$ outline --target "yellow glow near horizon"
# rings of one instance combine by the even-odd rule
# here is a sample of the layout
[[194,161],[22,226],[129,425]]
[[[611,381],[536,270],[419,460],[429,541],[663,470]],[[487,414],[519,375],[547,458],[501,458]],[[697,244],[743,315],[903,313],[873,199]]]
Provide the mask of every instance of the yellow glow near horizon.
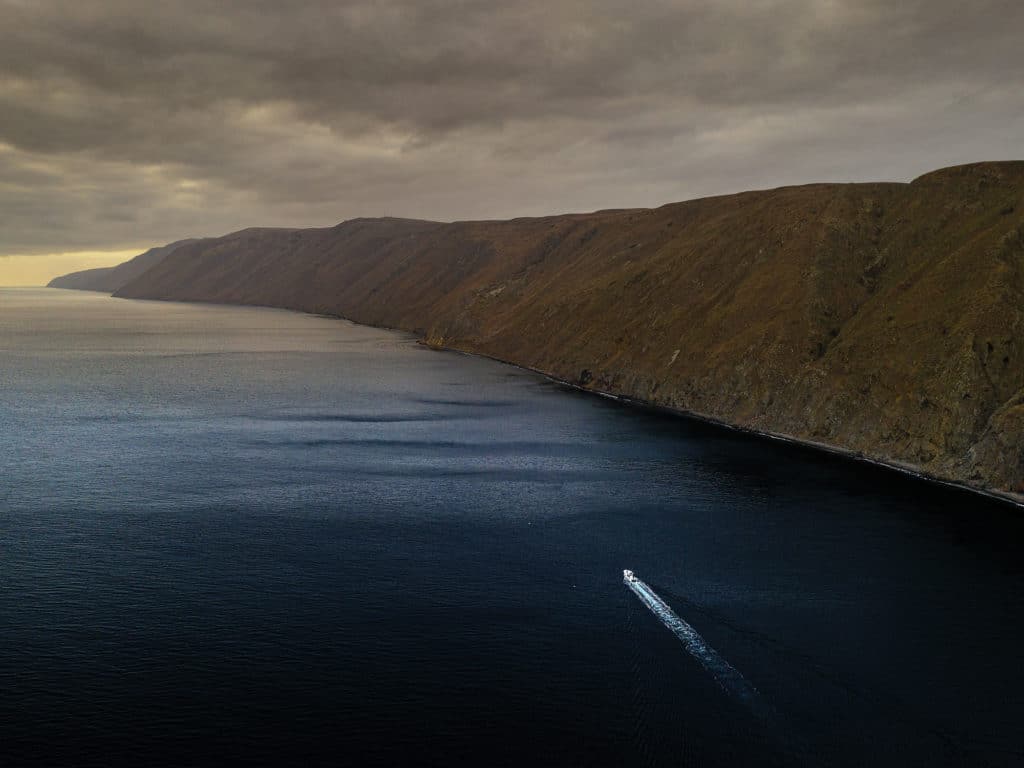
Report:
[[0,286],[10,287],[17,286],[43,286],[56,277],[72,272],[94,268],[114,266],[123,262],[147,249],[143,247],[129,250],[109,251],[83,251],[52,254],[0,256]]

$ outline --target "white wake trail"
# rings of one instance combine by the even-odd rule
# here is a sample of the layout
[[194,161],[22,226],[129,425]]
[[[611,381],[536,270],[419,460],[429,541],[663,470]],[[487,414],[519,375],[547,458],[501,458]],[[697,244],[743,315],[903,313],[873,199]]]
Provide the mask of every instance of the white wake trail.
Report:
[[712,648],[706,642],[692,626],[678,616],[647,584],[633,575],[632,571],[625,570],[624,575],[624,582],[653,613],[660,619],[662,623],[680,639],[689,653],[712,675],[725,691],[741,700],[754,709],[760,709],[760,698],[757,690],[731,665]]

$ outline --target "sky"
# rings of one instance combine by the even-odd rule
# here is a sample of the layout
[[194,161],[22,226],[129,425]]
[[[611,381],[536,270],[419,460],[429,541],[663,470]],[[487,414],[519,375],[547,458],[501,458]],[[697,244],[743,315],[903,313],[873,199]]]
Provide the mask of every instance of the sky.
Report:
[[1024,158],[1024,3],[1019,0],[637,0],[281,0],[140,2],[136,0],[0,0],[0,285],[37,284],[71,269],[118,263],[128,254],[185,237],[218,235],[249,226],[324,226],[359,216],[401,216],[447,220],[512,217],[615,207],[651,206],[695,197],[814,181],[906,181],[935,168],[975,161]]

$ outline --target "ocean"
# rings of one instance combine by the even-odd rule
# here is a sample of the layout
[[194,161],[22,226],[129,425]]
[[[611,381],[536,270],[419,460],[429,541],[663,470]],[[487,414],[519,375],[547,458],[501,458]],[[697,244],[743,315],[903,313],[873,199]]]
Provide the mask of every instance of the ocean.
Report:
[[[104,295],[42,289],[1,289],[0,314],[0,764],[271,765],[1012,766],[1024,763],[1024,667],[1019,660],[1024,621],[1024,515],[1014,507],[874,467],[577,392],[535,374],[488,360],[426,349],[408,335],[273,309],[117,300]],[[757,709],[730,690],[623,584],[622,569],[630,568],[757,693]]]

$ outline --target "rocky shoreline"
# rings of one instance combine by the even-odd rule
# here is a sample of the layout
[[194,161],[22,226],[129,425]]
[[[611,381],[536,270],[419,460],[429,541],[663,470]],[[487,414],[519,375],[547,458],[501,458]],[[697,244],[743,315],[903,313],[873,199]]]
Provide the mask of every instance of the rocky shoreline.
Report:
[[927,482],[955,488],[985,497],[992,500],[1024,508],[1024,494],[996,491],[936,476],[914,466],[875,459],[861,452],[849,450],[839,446],[803,439],[788,435],[736,425],[707,415],[666,406],[614,393],[592,388],[560,378],[550,373],[488,355],[435,345],[419,340],[422,345],[431,350],[465,355],[487,359],[541,376],[549,381],[585,394],[607,398],[631,407],[637,407],[663,414],[670,417],[687,419],[731,431],[750,435],[763,439],[778,441],[837,456],[847,460],[864,463],[902,474]]
[[114,290],[114,296],[268,306],[345,317],[359,323],[408,331],[430,344],[512,363],[588,391],[607,394],[762,435],[817,447],[1021,503],[1024,492],[1024,162],[983,163],[936,171],[907,184],[819,184],[697,200],[649,210],[621,210],[506,221],[441,223],[394,219],[359,219],[321,230],[254,229],[180,245]]

